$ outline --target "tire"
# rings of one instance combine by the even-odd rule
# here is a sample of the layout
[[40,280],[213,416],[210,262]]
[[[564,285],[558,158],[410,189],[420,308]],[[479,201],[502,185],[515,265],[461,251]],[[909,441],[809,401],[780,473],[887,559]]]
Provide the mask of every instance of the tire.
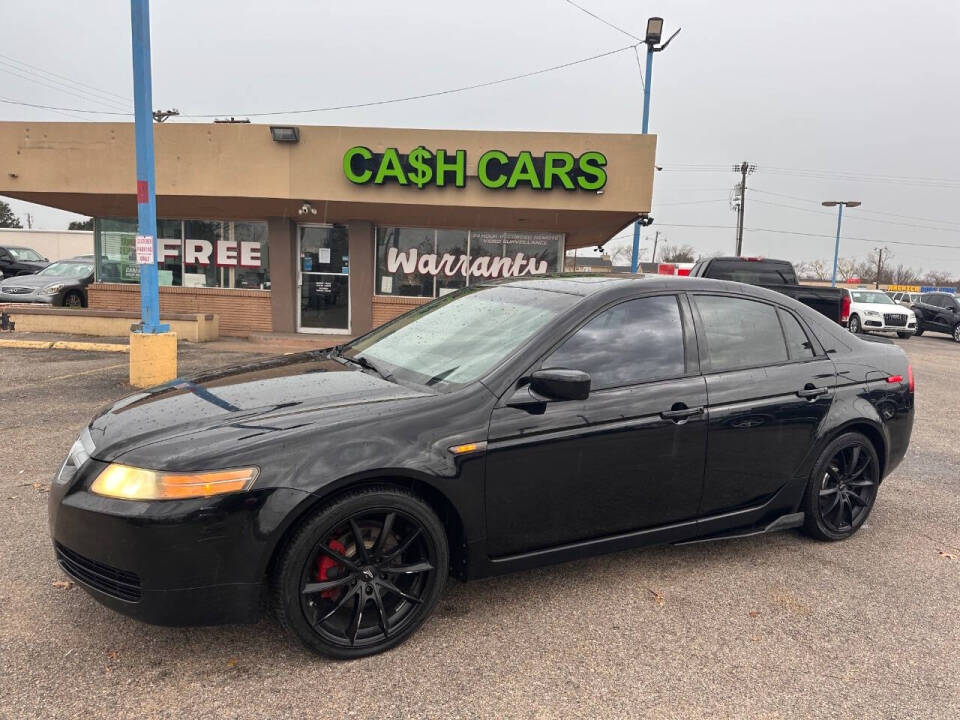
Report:
[[73,290],[68,292],[64,295],[63,302],[63,307],[81,308],[86,306],[82,294],[77,291]]
[[919,337],[923,335],[924,331],[924,329],[918,322],[916,330],[914,334],[915,337]]
[[954,326],[952,332],[952,336],[955,342],[960,343],[960,322]]
[[449,551],[444,527],[430,507],[418,497],[400,488],[376,487],[351,492],[322,507],[296,532],[284,549],[272,578],[272,605],[282,626],[310,650],[336,659],[352,659],[379,653],[396,646],[413,634],[431,614],[443,591],[449,569]]
[[902,339],[909,339],[912,335],[912,333],[906,332],[897,332],[898,337]]
[[859,433],[853,432],[843,434],[831,442],[822,452],[811,475],[803,501],[804,521],[804,531],[813,538],[824,541],[837,541],[846,539],[853,535],[867,519],[875,502],[880,481],[879,470],[879,461],[875,448],[868,438]]
[[848,321],[848,330],[854,334],[858,334],[862,332],[862,326],[858,315],[851,315]]

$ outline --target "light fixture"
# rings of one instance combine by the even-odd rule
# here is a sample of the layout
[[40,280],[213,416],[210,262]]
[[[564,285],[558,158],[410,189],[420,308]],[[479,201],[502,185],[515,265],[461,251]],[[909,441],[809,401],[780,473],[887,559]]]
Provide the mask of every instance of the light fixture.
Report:
[[273,141],[280,143],[297,143],[299,140],[299,128],[292,126],[269,126]]
[[647,23],[645,43],[657,45],[661,40],[663,25],[663,19],[659,17],[650,17]]
[[843,205],[846,207],[857,207],[861,205],[861,201],[824,201],[820,204],[825,207],[834,207],[839,205]]

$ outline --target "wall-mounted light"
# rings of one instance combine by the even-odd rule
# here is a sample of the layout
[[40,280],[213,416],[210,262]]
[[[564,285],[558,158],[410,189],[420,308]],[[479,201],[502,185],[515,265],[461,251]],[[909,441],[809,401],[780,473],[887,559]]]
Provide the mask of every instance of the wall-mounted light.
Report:
[[273,141],[281,143],[297,143],[299,140],[299,128],[292,126],[269,126]]

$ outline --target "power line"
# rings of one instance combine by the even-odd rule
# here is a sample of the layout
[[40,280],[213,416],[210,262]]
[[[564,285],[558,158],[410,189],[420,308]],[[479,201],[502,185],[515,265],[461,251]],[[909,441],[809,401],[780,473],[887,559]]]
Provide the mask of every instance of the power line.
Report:
[[568,4],[572,6],[602,23],[635,40],[639,43],[643,43],[644,40],[624,29],[608,21],[576,3],[571,0],[563,0]]
[[[872,222],[887,225],[892,225],[937,231],[955,233],[960,233],[960,228],[938,227],[913,223],[907,223],[884,219],[863,217],[860,217],[858,212],[849,216],[848,221]],[[827,211],[821,211],[807,208],[803,208],[785,204],[759,200],[755,201],[766,205],[792,209],[805,212],[830,216],[835,217],[834,213]]]
[[[633,45],[623,47],[565,63],[521,74],[460,87],[407,96],[360,103],[314,108],[264,112],[221,112],[209,114],[182,114],[181,117],[207,119],[227,116],[242,117],[266,117],[271,116],[304,114],[373,107],[453,94],[502,84],[532,77],[590,62],[622,53],[632,49]],[[43,105],[4,98],[0,98],[1,103],[44,109],[108,115],[133,116],[133,113],[127,113]]]
[[184,114],[183,117],[198,118],[209,118],[227,115],[250,117],[264,117],[269,116],[302,114],[363,108],[435,97],[478,89],[528,78],[608,57],[630,50],[634,45],[630,45],[588,57],[533,71],[495,80],[478,83],[461,87],[408,96],[361,103],[316,108],[266,112],[242,112],[207,114]]
[[74,84],[79,85],[102,94],[110,95],[127,103],[133,102],[130,98],[96,87],[44,69],[9,56],[0,53],[0,57],[12,62],[26,67],[44,74],[68,81]]
[[9,69],[15,66],[4,63],[0,67],[0,71],[19,78],[62,93],[84,100],[88,100],[92,99],[101,102],[111,103],[115,107],[121,104],[117,101],[99,97],[91,97],[91,95],[81,90],[72,88],[64,83],[54,80],[49,80],[45,78],[38,78],[22,73],[19,68],[13,69]]

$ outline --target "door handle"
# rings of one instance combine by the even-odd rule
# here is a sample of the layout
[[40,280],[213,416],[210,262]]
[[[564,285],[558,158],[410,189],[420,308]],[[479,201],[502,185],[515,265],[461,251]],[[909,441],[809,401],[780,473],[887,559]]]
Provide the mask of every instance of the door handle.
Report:
[[825,387],[816,388],[809,384],[803,388],[797,391],[796,395],[802,398],[811,399],[827,394],[830,390]]
[[661,418],[680,422],[684,421],[688,418],[700,415],[705,411],[703,406],[692,408],[688,408],[681,403],[677,403],[671,410],[663,411],[660,414]]

